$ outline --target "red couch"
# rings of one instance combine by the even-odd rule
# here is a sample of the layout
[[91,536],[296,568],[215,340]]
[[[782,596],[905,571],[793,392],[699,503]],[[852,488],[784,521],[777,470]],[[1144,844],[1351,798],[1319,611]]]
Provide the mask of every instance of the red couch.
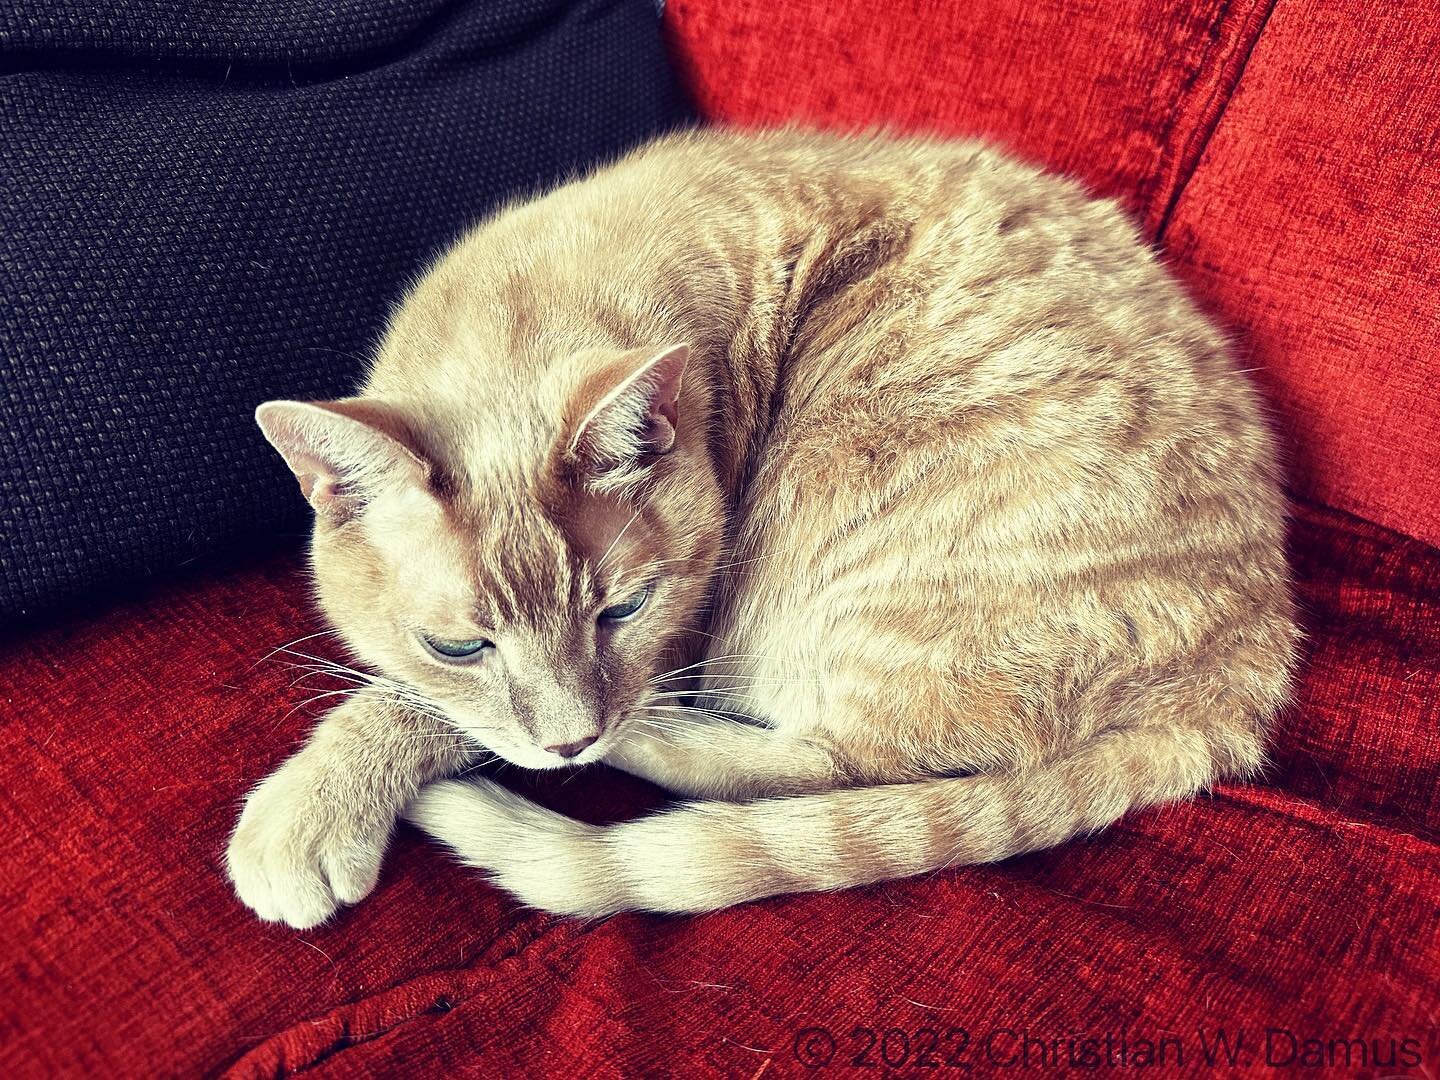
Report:
[[[1141,1066],[1159,1056],[1162,1074],[1196,1074],[1218,1055],[1221,1075],[1323,1064],[1341,1075],[1440,1074],[1440,405],[1440,11],[1419,0],[994,0],[948,5],[879,0],[671,0],[666,16],[673,53],[708,116],[739,123],[875,124],[988,135],[1125,200],[1208,308],[1233,328],[1289,446],[1295,503],[1292,548],[1309,645],[1298,701],[1277,733],[1267,776],[1192,803],[1134,814],[1104,834],[1042,854],[839,894],[779,898],[694,919],[627,915],[588,925],[524,910],[408,830],[401,830],[376,894],[329,926],[306,934],[256,921],[229,893],[220,857],[242,793],[296,747],[313,714],[267,649],[318,630],[297,553],[207,571],[1,645],[0,1062],[0,1076],[540,1074],[792,1076],[811,1066],[874,1072],[966,1063],[977,1077],[1029,1067]],[[598,820],[659,804],[662,796],[638,782],[597,769],[569,782],[516,781],[563,809]]]

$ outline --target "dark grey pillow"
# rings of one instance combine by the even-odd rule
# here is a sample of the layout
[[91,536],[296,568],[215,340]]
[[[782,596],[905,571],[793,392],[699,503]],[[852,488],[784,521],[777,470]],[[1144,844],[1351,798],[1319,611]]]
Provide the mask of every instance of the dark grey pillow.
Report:
[[500,199],[542,187],[688,118],[662,55],[654,0],[253,0],[244,4],[206,0],[10,0],[0,16],[0,622],[96,587],[172,566],[223,545],[246,547],[306,525],[290,477],[253,425],[252,410],[262,399],[330,397],[349,388],[403,285],[435,252]]

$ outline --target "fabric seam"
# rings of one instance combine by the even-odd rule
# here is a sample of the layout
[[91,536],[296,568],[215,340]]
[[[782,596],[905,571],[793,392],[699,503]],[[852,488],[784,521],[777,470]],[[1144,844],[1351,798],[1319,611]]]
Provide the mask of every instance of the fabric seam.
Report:
[[[497,975],[499,966],[512,962],[528,972],[554,954],[568,955],[579,947],[588,937],[589,927],[581,927],[577,934],[557,937],[544,932],[558,924],[552,919],[535,937],[512,952],[488,964],[454,969],[442,969],[417,978],[451,974],[462,978],[485,972]],[[482,986],[463,996],[446,997],[450,1006],[441,1013],[425,1010],[399,1018],[395,1022],[363,1039],[330,1048],[328,1052],[317,1054],[303,1064],[279,1074],[287,1077],[304,1075],[339,1058],[351,1050],[383,1040],[403,1028],[419,1023],[433,1023],[440,1017],[470,1004],[484,991]],[[398,984],[390,990],[395,990],[405,984]]]
[[[372,995],[337,1004],[315,1016],[299,1020],[274,1032],[259,1043],[230,1060],[216,1071],[218,1076],[230,1076],[251,1057],[289,1032],[305,1025],[313,1026],[333,1015],[343,1016],[347,1024],[357,1007],[399,990],[409,984],[437,977],[486,971],[491,972],[542,945],[554,945],[554,938],[546,932],[557,923],[537,920],[535,935],[520,942],[508,951],[490,960],[451,968],[441,968],[419,973],[385,987]],[[423,1010],[396,1018],[392,1023],[342,1045],[333,1045],[310,1055],[307,1061],[292,1068],[282,1068],[277,1075],[288,1076],[300,1074],[322,1065],[346,1051],[381,1039],[398,1028],[426,1016]],[[507,933],[519,928],[525,922],[523,909],[518,909],[516,919],[500,932]]]
[[1268,0],[1258,26],[1248,42],[1242,46],[1243,54],[1231,79],[1221,79],[1203,111],[1210,111],[1216,98],[1220,98],[1219,106],[1207,122],[1203,120],[1199,130],[1187,142],[1193,142],[1193,151],[1182,150],[1177,179],[1168,197],[1155,229],[1154,242],[1157,246],[1162,244],[1172,218],[1181,198],[1198,169],[1204,154],[1239,88],[1248,69],[1253,52],[1265,33],[1279,0]]

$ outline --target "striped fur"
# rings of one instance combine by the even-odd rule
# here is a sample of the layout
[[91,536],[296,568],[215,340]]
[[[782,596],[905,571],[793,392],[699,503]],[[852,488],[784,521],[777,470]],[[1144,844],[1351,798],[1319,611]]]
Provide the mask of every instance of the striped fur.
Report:
[[[1132,807],[1186,796],[1259,767],[1267,725],[1287,698],[1297,642],[1284,557],[1281,476],[1258,399],[1219,334],[1183,295],[1115,206],[976,144],[869,136],[709,132],[671,136],[588,178],[506,211],[464,238],[419,282],[397,312],[359,396],[321,407],[271,402],[260,418],[318,509],[313,559],[321,603],[356,655],[405,693],[381,723],[372,698],[362,738],[324,737],[350,703],[248,805],[229,851],[240,895],[268,917],[318,919],[362,892],[352,880],[328,887],[325,866],[378,864],[376,824],[402,811],[531,904],[586,916],[631,908],[693,912],[779,892],[838,888],[1039,849],[1109,824]],[[607,761],[697,801],[651,819],[593,830],[483,783],[444,781],[483,749],[530,768]],[[396,753],[417,709],[462,736],[442,755]],[[447,664],[424,649],[423,638],[494,641],[483,657]],[[643,609],[619,623],[599,613],[648,589]]]
[[491,872],[494,880],[529,905],[557,913],[593,918],[631,909],[673,913],[702,912],[780,893],[839,889],[961,865],[994,862],[1106,827],[1131,808],[1190,796],[1216,776],[1213,753],[1202,733],[1173,727],[1109,731],[1052,761],[1006,772],[737,802],[701,802],[608,828],[590,826],[544,809],[492,782],[447,781],[429,785],[405,812],[408,819],[443,840],[468,864]]

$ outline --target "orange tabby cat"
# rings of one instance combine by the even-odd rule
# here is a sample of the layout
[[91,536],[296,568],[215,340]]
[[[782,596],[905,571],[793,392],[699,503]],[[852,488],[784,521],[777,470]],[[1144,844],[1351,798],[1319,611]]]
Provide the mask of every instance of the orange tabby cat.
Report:
[[[404,301],[358,397],[323,403],[267,402],[256,415],[315,507],[314,572],[325,613],[371,673],[298,754],[251,793],[229,848],[229,875],[259,916],[309,927],[371,890],[393,825],[402,812],[532,906],[590,916],[631,908],[690,913],[788,891],[834,889],[1035,850],[1108,825],[1134,806],[1181,798],[1259,767],[1267,724],[1286,699],[1297,641],[1282,551],[1283,500],[1274,451],[1256,396],[1225,347],[1115,206],[974,143],[790,133],[669,136],[586,179],[504,212],[454,246]],[[605,761],[699,802],[602,829],[551,813],[486,780],[447,780],[486,751],[535,769]]]

